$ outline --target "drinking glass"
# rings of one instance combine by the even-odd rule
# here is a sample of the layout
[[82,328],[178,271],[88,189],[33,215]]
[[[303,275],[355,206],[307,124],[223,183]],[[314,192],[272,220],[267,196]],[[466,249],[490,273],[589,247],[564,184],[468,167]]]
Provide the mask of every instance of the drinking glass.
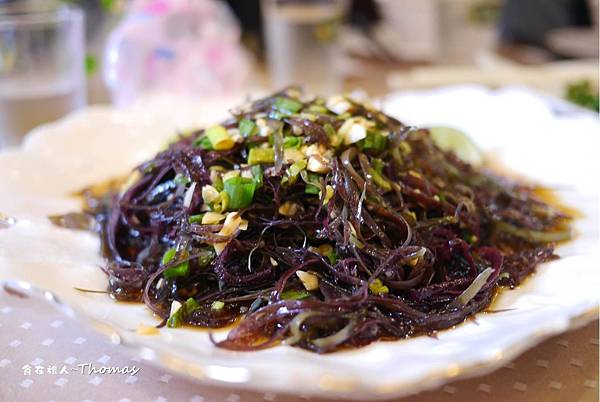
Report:
[[297,84],[312,92],[327,94],[339,91],[341,84],[341,76],[338,68],[342,54],[337,38],[339,27],[348,8],[348,1],[344,0],[262,0],[261,5],[269,71],[272,83],[277,88]]
[[12,7],[0,5],[0,147],[17,145],[28,131],[37,125],[57,119],[86,104],[84,60],[84,21],[82,11],[76,8],[64,6],[46,10]]

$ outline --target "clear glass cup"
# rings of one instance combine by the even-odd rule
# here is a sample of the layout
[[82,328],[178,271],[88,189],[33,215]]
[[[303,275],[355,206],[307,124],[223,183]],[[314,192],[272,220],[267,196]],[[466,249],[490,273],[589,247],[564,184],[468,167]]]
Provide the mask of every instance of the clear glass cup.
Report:
[[337,40],[339,29],[349,5],[348,0],[262,0],[261,5],[269,71],[272,84],[276,88],[298,84],[310,92],[322,94],[330,94],[340,90],[342,82],[339,68],[342,52]]
[[84,46],[84,19],[82,11],[76,8],[64,6],[46,10],[12,7],[0,5],[0,148],[18,144],[26,133],[37,125],[58,119],[73,110],[85,105],[86,101]]

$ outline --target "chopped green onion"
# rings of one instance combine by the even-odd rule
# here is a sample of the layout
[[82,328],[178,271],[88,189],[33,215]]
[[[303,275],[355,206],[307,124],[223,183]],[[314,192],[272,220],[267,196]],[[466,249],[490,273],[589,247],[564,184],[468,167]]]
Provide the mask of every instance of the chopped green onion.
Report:
[[191,179],[187,176],[178,173],[173,180],[174,180],[175,183],[179,185],[183,185],[187,184],[191,182]]
[[[168,268],[163,272],[163,276],[167,279],[173,279],[178,277],[187,276],[189,272],[189,262],[188,261]],[[165,265],[169,263],[174,259],[177,252],[176,248],[172,247],[166,251],[161,260],[162,265]]]
[[299,102],[292,99],[281,97],[277,97],[274,104],[275,109],[276,109],[283,113],[289,114],[296,113],[302,109],[303,105]]
[[311,105],[307,110],[309,111],[307,112],[322,114],[326,114],[330,111],[328,109],[323,106],[319,105]]
[[222,310],[225,305],[226,304],[222,301],[216,300],[211,305],[211,309],[217,311]]
[[350,112],[346,112],[337,116],[337,119],[340,120],[346,120],[352,117],[352,114]]
[[371,164],[373,168],[377,173],[382,174],[384,164],[381,158],[373,158],[371,162]]
[[231,211],[236,211],[248,207],[252,202],[257,185],[256,180],[239,176],[228,179],[224,183],[224,191],[229,195],[229,202],[228,209]]
[[216,175],[215,179],[212,184],[215,189],[219,191],[223,191],[223,180],[221,175],[219,174],[217,175]]
[[254,165],[251,167],[251,171],[253,178],[253,179],[256,183],[256,187],[257,189],[263,186],[263,174],[262,167],[259,165]]
[[412,148],[408,142],[406,141],[402,141],[399,145],[399,149],[401,153],[401,154],[405,156],[410,154],[412,152]]
[[164,254],[161,261],[161,264],[164,265],[168,263],[175,257],[176,253],[176,248],[172,247],[173,248],[169,248]]
[[319,187],[315,185],[311,184],[307,184],[305,189],[305,193],[308,194],[313,194],[317,195],[320,191]]
[[257,130],[257,126],[252,120],[246,119],[241,119],[238,125],[238,129],[241,135],[245,137],[249,137],[255,134]]
[[379,133],[370,131],[368,131],[365,139],[361,141],[363,149],[373,149],[377,151],[382,151],[386,148],[387,144],[387,138]]
[[209,204],[210,208],[215,212],[219,212],[220,213],[225,212],[228,208],[229,203],[230,199],[229,194],[225,191],[221,191],[218,195],[217,199],[213,200],[213,202]]
[[299,174],[306,169],[307,163],[308,162],[304,159],[294,162],[286,171],[286,176],[282,179],[282,183],[288,183],[292,186],[296,182]]
[[269,112],[268,117],[273,120],[281,120],[287,115],[275,110]]
[[390,191],[392,188],[392,183],[380,173],[370,165],[368,160],[365,154],[360,154],[359,157],[362,166],[366,169],[366,173],[370,176],[372,181],[379,187],[385,191]]
[[301,138],[293,136],[288,136],[284,137],[283,145],[284,149],[293,148],[298,148],[302,145],[302,141]]
[[168,279],[173,279],[179,277],[187,276],[189,272],[189,262],[185,262],[179,265],[166,269],[163,273],[164,277]]
[[330,123],[326,123],[324,126],[324,129],[328,136],[331,137],[338,135],[335,129]]
[[197,224],[201,223],[202,219],[202,216],[203,218],[204,214],[195,214],[197,215],[193,215],[189,216],[188,221],[191,224]]
[[213,147],[211,142],[207,136],[206,135],[202,135],[194,140],[193,145],[194,147],[198,147],[202,149],[209,150],[213,150]]
[[184,316],[189,314],[200,307],[198,303],[193,298],[189,298],[179,309],[170,316],[167,322],[167,326],[171,328],[175,328],[179,327],[183,325]]
[[218,150],[225,150],[230,149],[234,146],[234,142],[228,132],[226,128],[220,125],[216,125],[206,129],[206,135],[212,145],[213,149]]
[[213,248],[214,247],[207,247],[209,248],[201,249],[198,258],[198,263],[201,268],[203,268],[207,266],[213,261],[216,256],[216,254]]
[[311,293],[305,290],[299,290],[289,289],[284,291],[280,294],[280,298],[283,300],[302,300],[307,298],[311,296]]
[[384,178],[384,176],[379,173],[374,169],[373,169],[368,173],[371,173],[372,179],[375,184],[381,188],[386,191],[390,191],[392,189],[392,185],[391,184],[388,180]]
[[338,257],[337,252],[336,254],[335,250],[333,250],[325,255],[329,261],[331,265],[335,265],[337,261]]
[[248,164],[267,163],[274,163],[274,152],[273,148],[250,148],[248,155]]
[[305,192],[307,194],[312,194],[317,195],[319,194],[321,190],[320,185],[320,177],[317,173],[313,173],[303,174],[306,172],[301,172],[302,177],[306,183]]

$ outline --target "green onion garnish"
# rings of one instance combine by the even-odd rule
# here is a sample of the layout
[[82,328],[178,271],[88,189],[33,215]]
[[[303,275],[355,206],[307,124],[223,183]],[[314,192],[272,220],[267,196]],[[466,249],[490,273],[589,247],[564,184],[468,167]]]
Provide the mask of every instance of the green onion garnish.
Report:
[[241,119],[238,125],[238,129],[241,135],[245,137],[249,137],[255,134],[256,130],[257,130],[257,126],[252,120],[246,119]]
[[287,98],[279,97],[275,99],[274,107],[281,112],[287,114],[296,113],[301,110],[303,106],[300,102]]
[[198,260],[197,260],[200,267],[203,268],[209,265],[214,259],[216,255],[214,250],[212,246],[207,247],[209,248],[201,249],[199,254]]
[[281,120],[287,115],[276,110],[274,110],[270,112],[269,113],[268,117],[273,120]]
[[263,171],[261,166],[259,165],[254,165],[250,168],[253,178],[257,185],[256,187],[257,189],[263,186]]
[[181,327],[183,324],[184,315],[188,315],[189,314],[200,307],[196,300],[192,298],[188,298],[182,305],[167,321],[167,326],[171,328]]
[[311,296],[311,293],[305,290],[296,290],[291,289],[283,291],[280,295],[281,300],[302,300],[307,298]]
[[224,183],[224,190],[229,196],[229,201],[228,210],[235,211],[248,207],[252,202],[257,185],[256,181],[253,179],[239,176],[228,179]]
[[191,179],[187,176],[186,176],[179,173],[173,179],[176,184],[183,184],[183,185],[187,184],[191,182]]
[[195,214],[197,215],[193,215],[189,216],[188,221],[191,224],[197,224],[201,223],[204,214]]
[[[189,272],[189,262],[187,261],[172,267],[167,268],[163,273],[163,276],[167,279],[173,279],[178,277],[187,276]],[[165,253],[162,258],[161,264],[165,265],[169,263],[174,259],[177,252],[176,248],[173,247],[168,249]]]
[[323,126],[323,127],[329,137],[336,136],[337,134],[336,130],[335,129],[331,124],[327,123]]
[[318,195],[321,190],[319,179],[320,181],[320,177],[318,174],[314,173],[308,173],[308,175],[306,175],[306,182],[305,193],[307,194],[311,194]]
[[214,150],[224,150],[231,149],[235,143],[227,131],[226,128],[220,125],[216,125],[218,126],[213,126],[206,129],[206,136],[209,140]]
[[207,136],[206,135],[202,135],[194,140],[193,145],[194,147],[198,147],[202,149],[209,150],[213,150],[213,147],[211,142]]
[[271,148],[250,148],[248,155],[248,164],[267,163],[274,163],[274,150]]
[[382,151],[386,148],[387,144],[387,138],[380,133],[374,132],[369,131],[366,138],[362,142],[362,149],[372,149],[378,151]]
[[291,148],[298,148],[301,146],[302,142],[301,138],[293,136],[286,136],[284,139],[283,143],[283,147],[286,149]]
[[293,163],[286,171],[286,176],[282,179],[282,183],[288,183],[292,186],[296,182],[299,174],[306,169],[307,163],[306,159],[302,159]]

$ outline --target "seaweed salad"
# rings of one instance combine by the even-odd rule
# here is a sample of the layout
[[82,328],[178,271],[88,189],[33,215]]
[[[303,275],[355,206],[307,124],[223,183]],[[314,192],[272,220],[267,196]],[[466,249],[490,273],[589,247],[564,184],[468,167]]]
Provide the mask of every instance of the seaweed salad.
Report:
[[136,169],[119,191],[108,192],[101,199],[89,197],[86,211],[98,221],[106,257],[109,293],[118,300],[143,301],[162,321],[161,326],[232,327],[224,340],[213,342],[220,347],[235,350],[255,350],[285,344],[321,353],[362,346],[377,340],[395,340],[447,328],[488,307],[499,287],[517,287],[539,263],[556,258],[553,245],[570,237],[570,218],[537,197],[534,188],[503,178],[439,145],[432,130],[408,126],[368,104],[348,96],[308,97],[293,87],[233,110],[232,117],[218,125],[179,135],[168,147]]

